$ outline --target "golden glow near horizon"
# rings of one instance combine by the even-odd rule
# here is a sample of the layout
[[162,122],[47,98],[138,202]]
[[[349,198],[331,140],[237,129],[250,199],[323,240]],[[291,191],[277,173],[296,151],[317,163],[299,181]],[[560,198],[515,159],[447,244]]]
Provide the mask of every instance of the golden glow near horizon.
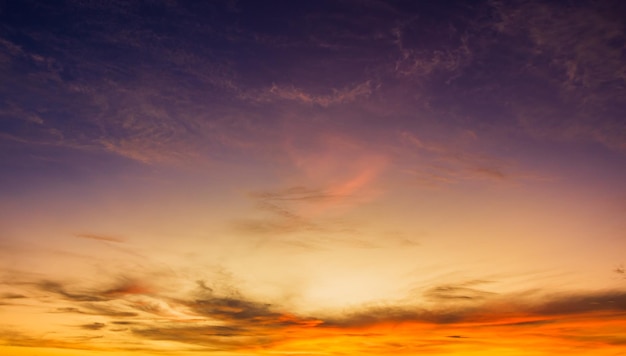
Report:
[[0,355],[261,355],[626,355],[626,159],[624,26],[614,14],[624,9],[620,2],[582,2],[568,7],[544,1],[425,4],[392,1],[352,2],[213,1],[203,5],[172,1],[98,3],[70,1],[56,7],[41,1],[0,3],[0,336]]

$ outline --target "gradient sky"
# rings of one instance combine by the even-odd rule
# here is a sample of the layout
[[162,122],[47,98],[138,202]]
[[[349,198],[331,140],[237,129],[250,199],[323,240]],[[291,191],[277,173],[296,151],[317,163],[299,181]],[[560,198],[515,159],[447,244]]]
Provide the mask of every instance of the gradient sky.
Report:
[[626,355],[626,3],[622,1],[432,1],[374,0],[292,1],[73,0],[59,1],[0,1],[0,354],[7,355],[284,355]]

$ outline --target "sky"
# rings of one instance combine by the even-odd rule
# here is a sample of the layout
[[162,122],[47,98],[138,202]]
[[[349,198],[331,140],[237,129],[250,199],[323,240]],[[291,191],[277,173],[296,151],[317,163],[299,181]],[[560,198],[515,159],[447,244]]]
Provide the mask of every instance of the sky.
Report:
[[83,355],[212,355],[219,356],[284,355],[626,355],[626,3],[618,0],[512,1],[307,0],[299,1],[66,0],[62,1],[0,0],[0,354],[20,356]]

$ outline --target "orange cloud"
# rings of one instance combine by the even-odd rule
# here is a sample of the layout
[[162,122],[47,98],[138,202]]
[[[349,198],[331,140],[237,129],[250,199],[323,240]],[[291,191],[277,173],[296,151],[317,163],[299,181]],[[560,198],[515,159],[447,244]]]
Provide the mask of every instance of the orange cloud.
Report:
[[[57,315],[66,327],[61,334],[82,341],[74,343],[60,342],[51,339],[42,344],[57,349],[76,348],[93,349],[102,347],[95,334],[106,335],[120,344],[108,343],[107,349],[115,348],[130,354],[141,354],[152,349],[153,343],[176,345],[177,350],[228,352],[232,355],[290,353],[332,355],[416,355],[547,355],[560,354],[583,355],[591,352],[595,355],[612,355],[626,350],[626,291],[603,291],[554,295],[544,294],[499,295],[478,289],[483,282],[474,281],[453,285],[434,286],[424,292],[425,302],[406,305],[365,306],[360,309],[302,315],[290,310],[287,306],[245,296],[235,289],[217,290],[199,282],[194,289],[174,297],[156,287],[150,287],[136,279],[121,278],[114,285],[103,288],[81,288],[50,281],[18,284],[29,291],[19,295],[22,305],[58,307],[45,315]],[[0,333],[0,343],[8,346],[37,347],[36,336],[13,333]]]
[[287,142],[285,148],[295,166],[302,175],[300,179],[311,186],[323,187],[323,191],[335,199],[326,199],[307,211],[308,213],[316,215],[333,208],[371,200],[378,192],[374,186],[376,179],[387,165],[388,159],[384,153],[370,150],[362,143],[343,135],[332,134],[324,134],[315,138],[311,144],[305,146],[292,142]]

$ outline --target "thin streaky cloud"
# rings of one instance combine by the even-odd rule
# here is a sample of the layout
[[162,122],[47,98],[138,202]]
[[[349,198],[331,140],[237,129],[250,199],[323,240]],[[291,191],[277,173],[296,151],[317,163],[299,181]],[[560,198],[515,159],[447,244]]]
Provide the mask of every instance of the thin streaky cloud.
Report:
[[121,243],[126,242],[126,239],[119,237],[106,235],[94,234],[75,234],[74,236],[78,238],[89,239],[101,241],[112,242]]
[[85,330],[94,330],[94,331],[103,329],[106,325],[107,324],[97,322],[93,322],[95,323],[80,325],[79,327]]

